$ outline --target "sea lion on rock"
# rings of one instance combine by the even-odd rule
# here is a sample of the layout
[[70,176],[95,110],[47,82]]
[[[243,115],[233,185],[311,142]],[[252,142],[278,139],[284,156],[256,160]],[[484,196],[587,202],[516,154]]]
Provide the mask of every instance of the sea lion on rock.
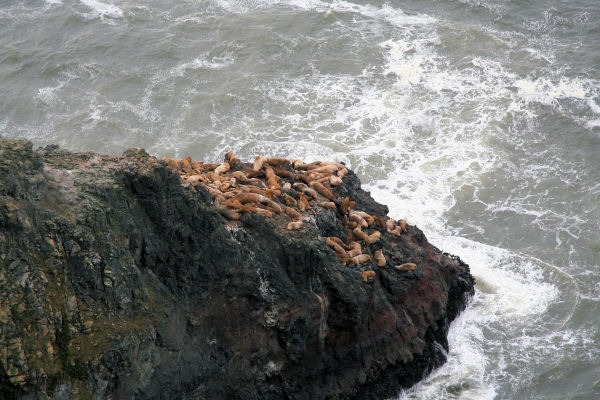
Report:
[[301,194],[300,197],[300,199],[297,204],[300,211],[305,211],[311,209],[310,205],[309,204],[309,200],[307,196],[303,194]]
[[394,266],[395,269],[404,272],[410,272],[415,270],[417,266],[415,263],[405,263],[403,264]]
[[332,192],[322,184],[318,182],[314,181],[310,182],[310,184],[314,189],[322,195],[330,200],[335,202],[336,199]]
[[228,162],[224,162],[216,168],[215,167],[214,173],[218,175],[219,175],[228,171],[229,171],[230,167],[230,165]]
[[338,186],[342,184],[342,179],[333,175],[329,177],[329,183],[333,186]]
[[366,239],[364,239],[364,242],[368,245],[372,244],[376,242],[380,239],[381,235],[381,233],[380,231],[376,231],[369,235],[368,235]]
[[359,228],[361,227],[356,227],[352,232],[354,236],[360,240],[362,240],[364,241],[368,239],[369,235],[364,232]]
[[290,207],[286,206],[285,209],[286,214],[294,221],[297,221],[302,219],[302,217],[300,213],[294,209]]
[[370,261],[371,261],[371,256],[367,254],[361,254],[351,258],[352,262],[357,265],[366,263]]
[[241,218],[241,214],[239,211],[226,206],[221,205],[217,207],[218,212],[225,217],[231,220],[238,220]]
[[266,157],[262,156],[256,156],[253,165],[253,171],[257,171],[261,170],[266,160]]
[[362,279],[366,282],[371,279],[376,275],[375,271],[369,270],[367,271],[363,271],[361,274]]
[[383,253],[382,249],[380,249],[376,251],[374,255],[374,260],[377,265],[380,266],[380,267],[385,265],[386,263],[386,259]]
[[326,237],[325,240],[327,245],[333,249],[336,253],[341,254],[346,254],[346,251],[335,241],[331,239],[333,238]]
[[237,162],[238,161],[236,157],[235,156],[233,151],[229,151],[226,155],[225,160],[229,163],[230,167],[233,167]]
[[336,208],[336,206],[334,202],[317,202],[317,205],[324,208],[331,210],[332,210]]
[[292,197],[284,193],[282,196],[287,206],[292,206],[296,207],[297,205],[297,200]]
[[244,183],[248,182],[248,178],[246,174],[244,172],[240,171],[234,171],[233,173],[232,171],[232,176],[238,181]]

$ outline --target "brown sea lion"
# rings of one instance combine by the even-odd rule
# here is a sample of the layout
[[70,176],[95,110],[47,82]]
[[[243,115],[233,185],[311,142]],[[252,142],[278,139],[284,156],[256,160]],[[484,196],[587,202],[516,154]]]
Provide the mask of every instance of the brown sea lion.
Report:
[[345,215],[348,213],[349,209],[350,198],[347,195],[342,201],[340,204],[340,209],[343,215]]
[[371,279],[376,275],[375,271],[369,270],[367,271],[363,271],[361,274],[362,279],[366,282]]
[[292,206],[296,207],[297,205],[297,201],[293,197],[288,195],[284,193],[282,196],[287,206]]
[[376,231],[371,234],[365,239],[364,240],[367,245],[373,244],[379,240],[381,236],[381,232],[380,231]]
[[334,202],[317,202],[317,205],[324,208],[331,210],[332,210],[336,208],[336,206]]
[[256,156],[253,165],[253,171],[258,171],[262,169],[265,162],[267,158],[263,156]]
[[348,217],[350,221],[353,221],[363,228],[365,228],[369,226],[369,225],[359,212],[355,211],[350,211],[350,212]]
[[367,254],[361,254],[351,258],[352,262],[357,265],[366,263],[370,261],[371,261],[371,256]]
[[356,227],[352,232],[354,236],[360,240],[366,241],[368,239],[369,235],[364,232],[359,228],[361,227]]
[[405,263],[403,264],[394,266],[395,269],[401,271],[406,272],[410,272],[415,270],[417,266],[415,263]]
[[275,171],[278,176],[282,178],[289,179],[294,179],[295,175],[294,173],[286,170],[280,169],[276,169]]
[[226,206],[221,205],[217,207],[219,213],[225,217],[231,220],[238,220],[241,218],[241,214],[239,211]]
[[329,183],[333,186],[338,186],[342,184],[342,179],[333,175],[329,177]]
[[238,160],[235,156],[233,151],[229,151],[226,155],[225,158],[227,163],[228,162],[231,168],[232,167],[237,163]]
[[300,199],[297,204],[300,211],[305,211],[311,209],[310,205],[309,204],[309,200],[307,196],[303,194],[301,194],[300,197]]
[[376,264],[376,265],[380,266],[380,267],[385,265],[386,263],[386,259],[381,248],[375,252],[374,257],[373,257]]
[[326,236],[325,240],[327,245],[333,249],[336,253],[342,254],[346,254],[346,251],[340,245],[330,238]]
[[273,157],[265,159],[265,162],[273,166],[277,166],[276,167],[284,165],[289,165],[290,163],[290,161],[288,159],[284,158],[278,158]]
[[314,181],[310,182],[310,184],[314,189],[322,195],[330,200],[335,202],[336,199],[332,192],[322,184],[318,182]]
[[331,174],[335,173],[338,171],[338,167],[337,166],[332,164],[327,164],[329,165],[324,165],[316,167],[310,169],[312,173],[313,172],[325,172]]
[[302,217],[300,213],[294,209],[288,206],[285,207],[285,212],[293,221],[297,221],[302,219]]
[[167,165],[169,167],[175,170],[179,170],[179,166],[176,160],[173,159],[168,157],[163,157],[162,159]]

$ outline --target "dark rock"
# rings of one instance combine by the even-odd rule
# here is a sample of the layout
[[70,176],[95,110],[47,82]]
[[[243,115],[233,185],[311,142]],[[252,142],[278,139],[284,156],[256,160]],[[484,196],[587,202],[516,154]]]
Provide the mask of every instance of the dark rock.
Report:
[[[421,231],[412,226],[400,237],[384,233],[380,241],[370,246],[370,252],[382,248],[388,256],[388,265],[343,266],[323,240],[323,236],[346,236],[339,212],[316,208],[309,211],[310,220],[300,231],[287,231],[285,216],[269,218],[245,212],[240,222],[225,221],[217,211],[205,189],[183,186],[179,175],[143,150],[129,149],[117,158],[88,153],[70,153],[53,146],[33,151],[30,142],[0,139],[0,297],[0,398],[232,399],[379,399],[394,395],[402,388],[413,384],[446,359],[448,325],[466,305],[475,285],[467,265],[430,245]],[[351,171],[334,193],[339,198],[350,196],[361,210],[384,217],[389,210],[361,190],[358,178]],[[414,272],[398,272],[392,265],[409,262],[419,265]],[[374,268],[377,276],[366,284],[361,278],[361,271]],[[71,331],[58,347],[57,332],[63,332],[63,317]]]

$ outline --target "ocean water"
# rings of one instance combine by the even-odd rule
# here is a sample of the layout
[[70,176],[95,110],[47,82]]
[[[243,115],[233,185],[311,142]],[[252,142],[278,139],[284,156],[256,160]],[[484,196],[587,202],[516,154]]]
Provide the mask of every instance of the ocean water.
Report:
[[374,1],[315,0],[0,0],[0,136],[29,139],[37,146],[55,143],[72,150],[119,154],[129,147],[140,147],[157,156],[184,157],[216,162],[231,148],[244,161],[263,154],[308,160],[333,159],[349,163],[376,199],[389,205],[392,216],[420,226],[434,244],[468,262],[478,283],[472,304],[451,326],[448,362],[411,389],[397,394],[399,399],[600,399],[600,3],[596,0],[408,0]]

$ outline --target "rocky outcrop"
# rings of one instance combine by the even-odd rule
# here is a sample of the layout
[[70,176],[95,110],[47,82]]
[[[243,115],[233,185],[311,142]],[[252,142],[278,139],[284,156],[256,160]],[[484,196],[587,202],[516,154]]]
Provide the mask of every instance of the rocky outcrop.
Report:
[[[464,262],[431,246],[418,228],[408,225],[407,232],[395,235],[383,229],[379,240],[362,251],[371,254],[381,249],[388,263],[377,267],[373,261],[358,265],[343,265],[323,237],[346,237],[348,232],[339,209],[315,207],[304,212],[302,230],[287,230],[288,216],[244,213],[239,221],[226,220],[218,211],[214,197],[201,186],[185,183],[175,170],[141,150],[130,149],[118,158],[90,153],[70,153],[54,146],[33,150],[29,142],[0,139],[0,399],[381,399],[411,385],[445,360],[447,326],[465,306],[475,284]],[[356,209],[387,219],[387,207],[373,201],[351,170],[340,185],[331,189],[337,200],[347,196],[356,202]],[[415,263],[417,269],[397,270],[393,265]],[[364,282],[360,273],[372,269],[376,276]]]

